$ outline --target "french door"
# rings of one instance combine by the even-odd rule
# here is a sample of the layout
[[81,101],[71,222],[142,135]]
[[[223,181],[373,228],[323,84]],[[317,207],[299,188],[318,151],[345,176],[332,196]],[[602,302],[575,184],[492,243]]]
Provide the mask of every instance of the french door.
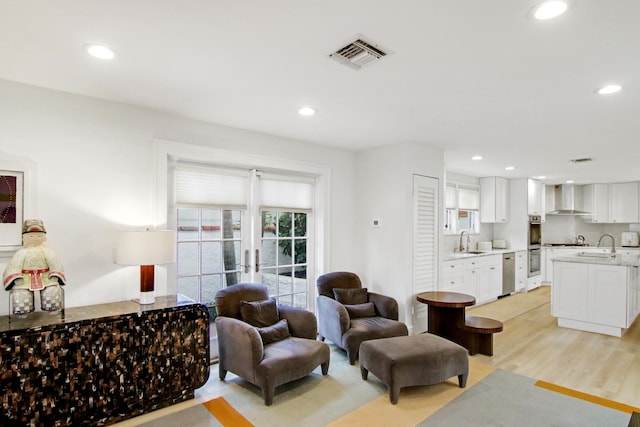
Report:
[[177,292],[213,307],[216,294],[220,289],[244,282],[261,283],[267,286],[270,296],[276,298],[280,304],[309,308],[313,294],[309,292],[309,279],[314,277],[312,233],[313,227],[313,180],[307,177],[251,171],[225,170],[189,165],[178,165],[176,172],[177,264]]

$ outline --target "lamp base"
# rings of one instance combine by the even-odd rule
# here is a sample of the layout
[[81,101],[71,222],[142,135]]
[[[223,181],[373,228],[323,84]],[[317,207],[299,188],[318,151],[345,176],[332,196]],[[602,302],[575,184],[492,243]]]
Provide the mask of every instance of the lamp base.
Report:
[[155,292],[153,291],[149,291],[147,292],[140,292],[140,296],[139,303],[142,305],[154,304],[155,302]]
[[144,305],[148,304],[152,304],[155,302],[154,287],[154,265],[140,265],[140,304]]

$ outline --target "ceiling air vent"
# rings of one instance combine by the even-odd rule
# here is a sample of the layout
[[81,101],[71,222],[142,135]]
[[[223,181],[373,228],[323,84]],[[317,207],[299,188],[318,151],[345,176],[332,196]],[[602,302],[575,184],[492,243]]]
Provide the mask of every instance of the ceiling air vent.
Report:
[[590,158],[579,158],[577,159],[573,159],[570,161],[576,164],[590,162],[593,160]]
[[356,39],[356,40],[341,48],[329,56],[342,64],[357,70],[361,69],[365,65],[370,64],[378,60],[387,55],[388,54],[379,48],[359,38]]

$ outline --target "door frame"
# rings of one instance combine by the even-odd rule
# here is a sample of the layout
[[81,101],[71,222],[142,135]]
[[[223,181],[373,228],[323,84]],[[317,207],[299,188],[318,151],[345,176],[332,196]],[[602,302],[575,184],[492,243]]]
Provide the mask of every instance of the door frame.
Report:
[[[315,244],[318,249],[313,251],[316,277],[326,272],[330,251],[330,223],[329,219],[331,168],[325,165],[281,159],[244,152],[224,150],[217,148],[183,143],[160,139],[154,139],[154,173],[152,209],[154,220],[153,226],[159,229],[174,229],[176,222],[175,213],[169,210],[169,192],[174,193],[173,183],[170,177],[170,168],[175,161],[201,162],[247,169],[258,169],[311,176],[315,177],[314,224]],[[166,268],[155,270],[158,276],[156,291],[157,295],[171,295],[177,293],[175,264],[169,264]],[[309,295],[315,295],[315,277],[309,277]],[[309,297],[309,309],[315,312],[315,298]]]

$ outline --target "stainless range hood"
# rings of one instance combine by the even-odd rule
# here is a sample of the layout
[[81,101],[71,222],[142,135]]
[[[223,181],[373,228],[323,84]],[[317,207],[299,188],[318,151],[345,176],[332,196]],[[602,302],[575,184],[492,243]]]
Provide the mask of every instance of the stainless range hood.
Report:
[[573,184],[564,184],[555,187],[555,206],[560,208],[547,213],[547,215],[593,215],[590,213],[575,209],[575,189]]

